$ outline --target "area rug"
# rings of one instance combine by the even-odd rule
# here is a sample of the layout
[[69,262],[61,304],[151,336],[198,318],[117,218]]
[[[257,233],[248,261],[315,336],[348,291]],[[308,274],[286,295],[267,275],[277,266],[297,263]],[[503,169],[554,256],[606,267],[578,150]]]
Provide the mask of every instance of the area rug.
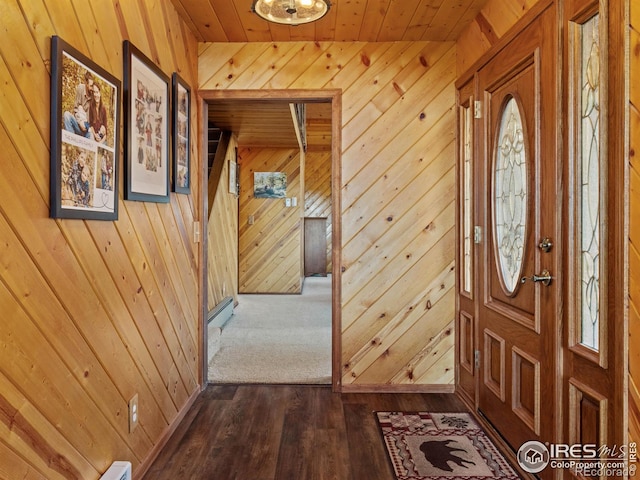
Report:
[[511,479],[516,480],[520,478],[469,414],[461,413],[390,412],[375,412],[397,480],[408,480],[495,479]]

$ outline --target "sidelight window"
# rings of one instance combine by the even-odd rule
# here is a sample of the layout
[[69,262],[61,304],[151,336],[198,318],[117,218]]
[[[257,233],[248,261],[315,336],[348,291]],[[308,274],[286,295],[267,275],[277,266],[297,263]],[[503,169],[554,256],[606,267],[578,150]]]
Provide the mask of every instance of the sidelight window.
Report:
[[601,228],[603,205],[602,191],[604,166],[602,162],[601,125],[601,85],[599,15],[597,14],[574,29],[577,38],[573,69],[574,74],[576,135],[577,135],[575,158],[576,176],[575,183],[577,219],[576,232],[576,251],[580,253],[576,268],[576,288],[578,323],[578,343],[597,351],[600,344],[601,278],[602,265],[600,253],[602,249],[602,232]]

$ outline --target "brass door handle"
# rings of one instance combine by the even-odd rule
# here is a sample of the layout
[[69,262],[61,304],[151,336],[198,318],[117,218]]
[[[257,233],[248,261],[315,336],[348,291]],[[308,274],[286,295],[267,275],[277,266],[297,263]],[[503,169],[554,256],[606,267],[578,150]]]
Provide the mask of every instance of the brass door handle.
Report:
[[521,279],[521,283],[525,283],[528,279],[535,283],[539,282],[546,286],[550,285],[552,278],[550,273],[546,268],[538,275],[535,274],[530,277],[523,276]]

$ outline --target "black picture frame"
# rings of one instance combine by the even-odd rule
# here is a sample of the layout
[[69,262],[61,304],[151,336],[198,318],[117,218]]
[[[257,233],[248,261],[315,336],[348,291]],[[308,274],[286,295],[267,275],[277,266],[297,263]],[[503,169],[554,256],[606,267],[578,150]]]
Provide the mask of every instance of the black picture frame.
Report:
[[124,189],[124,200],[169,203],[169,184],[170,162],[169,148],[170,96],[170,79],[161,69],[129,41],[125,39],[123,43],[124,75],[124,171],[125,176]]
[[51,66],[50,147],[50,218],[63,218],[105,220],[113,221],[118,219],[119,128],[121,81],[58,36],[51,36]]
[[176,193],[187,194],[191,194],[191,164],[190,160],[191,140],[191,89],[184,79],[175,71],[172,75],[172,140],[173,160],[172,191]]

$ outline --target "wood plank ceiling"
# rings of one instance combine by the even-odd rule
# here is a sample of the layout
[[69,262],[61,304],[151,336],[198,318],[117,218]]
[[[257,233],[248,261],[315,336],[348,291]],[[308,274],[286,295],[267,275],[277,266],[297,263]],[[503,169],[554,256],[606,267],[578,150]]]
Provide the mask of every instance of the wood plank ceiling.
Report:
[[[178,12],[201,42],[251,42],[322,41],[369,42],[410,41],[453,41],[476,16],[488,0],[331,0],[331,7],[327,16],[312,24],[292,27],[270,23],[260,18],[250,10],[253,0],[172,0]],[[292,147],[296,141],[292,125],[284,119],[290,116],[287,103],[254,105],[235,102],[228,104],[209,105],[209,119],[220,128],[231,130],[239,136],[238,140],[239,146],[255,146]],[[321,150],[330,148],[330,105],[319,104],[307,110],[307,143],[310,150]]]
[[[208,118],[218,128],[236,133],[239,145],[245,147],[290,148],[299,147],[288,101],[252,101],[234,100],[222,102],[213,102],[209,104]],[[329,150],[331,146],[331,103],[308,103],[306,109],[307,146],[309,150]]]
[[433,41],[453,41],[477,15],[487,0],[331,0],[331,8],[325,17],[314,23],[295,27],[273,24],[261,19],[251,11],[253,0],[171,0],[200,42],[266,42],[297,41],[352,41],[372,42],[428,40]]

